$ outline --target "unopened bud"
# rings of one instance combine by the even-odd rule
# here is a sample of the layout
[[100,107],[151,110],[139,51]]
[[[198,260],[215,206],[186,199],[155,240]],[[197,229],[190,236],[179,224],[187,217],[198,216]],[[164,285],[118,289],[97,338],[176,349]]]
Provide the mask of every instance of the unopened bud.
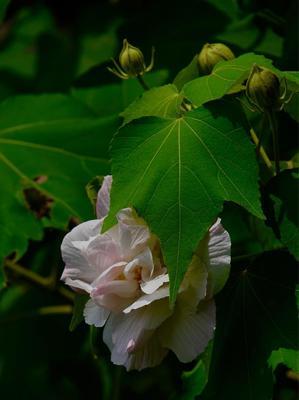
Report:
[[125,38],[123,42],[123,47],[120,54],[119,59],[120,65],[125,72],[131,77],[144,74],[146,67],[143,54],[139,48],[132,46]]
[[217,63],[221,61],[226,61],[235,58],[233,53],[230,48],[225,45],[221,43],[214,43],[210,44],[208,43],[203,46],[201,51],[198,56],[198,64],[201,71],[205,74],[210,74]]
[[266,111],[271,109],[275,109],[279,108],[280,104],[280,82],[278,77],[271,71],[265,68],[260,67],[255,64],[253,66],[246,85],[246,94],[250,102],[257,107],[260,111]]

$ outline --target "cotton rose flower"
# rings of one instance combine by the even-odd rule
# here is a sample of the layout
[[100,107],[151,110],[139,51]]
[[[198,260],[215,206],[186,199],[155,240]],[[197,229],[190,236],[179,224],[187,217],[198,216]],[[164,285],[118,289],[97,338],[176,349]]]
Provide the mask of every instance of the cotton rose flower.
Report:
[[163,260],[158,238],[153,235],[142,219],[138,218],[134,210],[127,208],[120,210],[117,216],[117,224],[105,232],[101,233],[103,222],[109,210],[112,176],[106,176],[98,194],[97,205],[97,219],[80,224],[65,236],[61,247],[65,268],[61,279],[73,289],[86,292],[90,297],[84,309],[84,317],[87,324],[103,328],[103,339],[111,352],[111,359],[114,364],[125,366],[127,370],[135,369],[140,370],[158,365],[171,349],[181,362],[190,362],[203,352],[214,333],[216,319],[213,295],[222,288],[228,276],[230,265],[230,239],[228,234],[223,228],[219,220],[212,226],[206,236],[200,243],[180,287],[175,306],[171,308],[169,302],[169,277]]

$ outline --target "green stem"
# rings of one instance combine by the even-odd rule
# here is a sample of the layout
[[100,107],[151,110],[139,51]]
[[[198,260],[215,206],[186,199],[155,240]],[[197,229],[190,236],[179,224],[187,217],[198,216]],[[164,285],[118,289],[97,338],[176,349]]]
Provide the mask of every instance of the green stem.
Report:
[[73,301],[74,297],[74,293],[61,286],[56,287],[56,279],[52,274],[48,277],[43,277],[33,271],[22,266],[9,260],[6,260],[3,266],[17,275],[32,283],[36,284],[36,285],[46,289],[55,291],[67,299]]
[[270,130],[272,134],[273,144],[273,148],[275,167],[276,175],[279,174],[280,170],[279,159],[280,159],[279,152],[279,148],[278,133],[276,116],[274,111],[273,110],[269,110],[266,115],[268,119]]
[[146,83],[141,75],[137,75],[137,79],[144,90],[146,91],[150,89],[148,85]]

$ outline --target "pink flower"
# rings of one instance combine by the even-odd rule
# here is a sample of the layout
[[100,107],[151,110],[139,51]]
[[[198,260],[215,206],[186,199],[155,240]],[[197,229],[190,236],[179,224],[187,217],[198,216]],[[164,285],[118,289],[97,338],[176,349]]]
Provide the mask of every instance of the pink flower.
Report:
[[146,225],[130,208],[122,209],[117,215],[117,224],[104,233],[100,233],[110,205],[110,190],[112,182],[111,176],[106,176],[98,195],[97,208],[98,219],[82,223],[65,236],[61,248],[65,267],[62,277],[66,284],[75,289],[83,290],[89,294],[90,298],[85,307],[84,314],[86,323],[98,327],[104,327],[103,339],[111,351],[111,359],[114,364],[126,366],[127,370],[135,369],[139,370],[159,364],[166,355],[169,350],[173,351],[182,363],[192,361],[203,351],[212,337],[215,327],[215,306],[213,297],[223,286],[228,276],[230,265],[230,237],[221,225],[219,220],[214,224],[199,245],[181,285],[175,307],[169,308],[169,278],[163,260],[158,239],[151,233]]

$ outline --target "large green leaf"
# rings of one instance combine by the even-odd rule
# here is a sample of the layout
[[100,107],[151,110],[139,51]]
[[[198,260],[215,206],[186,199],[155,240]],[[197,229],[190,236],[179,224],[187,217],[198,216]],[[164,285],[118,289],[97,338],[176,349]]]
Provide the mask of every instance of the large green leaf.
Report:
[[299,374],[299,351],[292,349],[280,348],[277,350],[272,351],[271,355],[269,358],[268,363],[272,370],[274,372],[278,365],[282,364],[293,370],[295,372]]
[[98,121],[90,110],[72,98],[58,95],[45,95],[43,96],[22,96],[9,99],[0,105],[0,178],[2,186],[0,208],[1,228],[0,259],[14,251],[20,256],[25,251],[28,239],[41,239],[43,225],[65,228],[70,217],[76,217],[81,220],[92,218],[92,210],[84,189],[85,185],[93,176],[107,173],[109,169],[107,160],[95,157],[98,149],[100,154],[101,139],[105,137],[105,132],[99,131]]
[[200,77],[186,84],[183,89],[185,96],[196,105],[199,106],[209,101],[221,98],[232,90],[237,85],[241,85],[247,78],[254,63],[272,70],[278,73],[280,72],[274,68],[271,60],[267,59],[263,56],[257,55],[253,53],[248,53],[229,61],[218,62],[211,73],[212,74]]
[[134,206],[138,212],[149,224],[152,230],[159,236],[170,276],[171,300],[174,301],[178,289],[196,246],[220,212],[224,201],[229,200],[238,203],[257,216],[262,218],[257,180],[257,166],[253,147],[248,138],[242,115],[238,107],[228,101],[195,110],[178,119],[167,119],[151,117],[139,119],[125,126],[113,140],[112,151],[112,168],[113,180],[111,209],[105,225],[106,229],[114,223],[116,213],[123,207]]
[[175,85],[170,84],[161,87],[155,88],[145,92],[140,98],[136,100],[132,103],[120,114],[124,119],[124,124],[128,123],[133,120],[146,116],[176,117],[180,110],[180,106],[182,102],[183,97],[178,91]]
[[244,400],[263,400],[272,398],[272,388],[273,380],[271,370],[267,365],[267,361],[273,349],[281,347],[295,347],[297,340],[297,316],[296,303],[294,294],[297,270],[297,266],[292,257],[285,252],[275,252],[264,254],[253,262],[247,259],[237,265],[233,265],[229,281],[224,289],[216,298],[217,315],[216,330],[209,380],[201,399],[206,400],[231,400],[236,398]]

